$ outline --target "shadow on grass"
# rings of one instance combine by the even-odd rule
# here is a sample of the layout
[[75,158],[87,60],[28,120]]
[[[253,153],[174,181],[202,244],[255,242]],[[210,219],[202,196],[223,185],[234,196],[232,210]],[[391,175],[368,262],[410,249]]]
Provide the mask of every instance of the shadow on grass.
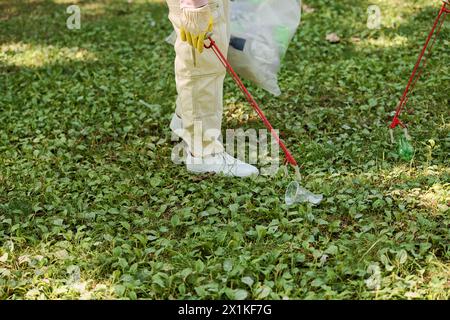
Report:
[[[5,94],[0,99],[18,109],[30,106],[31,94],[37,95],[37,99],[64,86],[69,92],[74,91],[75,99],[86,95],[86,91],[92,90],[101,96],[108,92],[115,101],[110,101],[111,105],[118,105],[126,99],[144,100],[151,103],[167,95],[168,87],[174,94],[173,75],[173,54],[160,35],[169,33],[171,28],[166,18],[167,11],[164,3],[136,3],[101,1],[78,1],[82,13],[80,30],[70,30],[65,26],[68,15],[66,11],[68,4],[43,1],[1,3],[2,15],[0,21],[1,34],[0,39],[3,55],[0,59],[1,82],[0,87]],[[34,89],[18,95],[17,91],[20,87],[20,83],[26,83]],[[68,93],[66,107],[74,106],[74,102]],[[170,67],[168,73],[166,68],[161,68],[162,64]],[[172,108],[172,101],[165,107]],[[81,86],[83,90],[72,90]],[[83,105],[83,101],[78,101],[78,105]]]

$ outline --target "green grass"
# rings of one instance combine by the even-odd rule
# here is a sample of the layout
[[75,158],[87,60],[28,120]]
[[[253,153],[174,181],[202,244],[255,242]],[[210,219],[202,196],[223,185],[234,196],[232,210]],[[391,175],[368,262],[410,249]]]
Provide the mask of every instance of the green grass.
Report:
[[[289,208],[284,205],[284,191],[290,179],[280,175],[244,180],[189,175],[184,167],[172,164],[169,121],[174,108],[175,90],[173,68],[174,52],[163,40],[172,31],[163,1],[69,1],[82,7],[82,30],[65,29],[67,1],[0,1],[0,299],[42,298],[53,299],[155,298],[160,299],[248,298],[259,299],[450,299],[450,179],[449,158],[450,144],[448,51],[450,24],[446,23],[426,73],[409,105],[414,112],[403,117],[410,127],[416,154],[410,163],[402,161],[389,141],[387,125],[441,2],[433,1],[344,0],[340,1],[308,0],[315,12],[303,15],[303,22],[287,54],[279,79],[283,95],[277,99],[254,87],[249,86],[302,165],[304,186],[326,197],[318,208],[304,204]],[[224,128],[263,128],[229,78],[226,83]],[[382,7],[383,29],[371,31],[366,28],[367,8],[372,2]],[[329,32],[337,32],[342,42],[333,46],[324,39]],[[236,107],[246,112],[235,115]],[[253,114],[247,122],[244,113]]]

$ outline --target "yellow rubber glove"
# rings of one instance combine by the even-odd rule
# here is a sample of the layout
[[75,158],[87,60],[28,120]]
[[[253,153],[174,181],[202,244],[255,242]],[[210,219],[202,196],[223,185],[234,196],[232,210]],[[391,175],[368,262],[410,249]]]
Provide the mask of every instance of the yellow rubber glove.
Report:
[[182,41],[187,42],[193,47],[200,53],[202,53],[204,48],[204,43],[207,32],[212,32],[214,23],[209,5],[206,5],[200,8],[184,8],[182,14],[180,33],[181,39]]

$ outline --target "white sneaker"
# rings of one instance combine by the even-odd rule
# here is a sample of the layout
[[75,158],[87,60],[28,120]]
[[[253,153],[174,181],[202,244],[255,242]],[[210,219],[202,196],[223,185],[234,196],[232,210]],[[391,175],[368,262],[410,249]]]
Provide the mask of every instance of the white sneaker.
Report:
[[[172,161],[177,164],[181,164],[185,162],[188,171],[196,173],[206,173],[210,172],[215,173],[222,173],[229,176],[246,177],[259,174],[259,170],[253,166],[234,158],[225,152],[215,155],[202,158],[195,158],[187,151],[188,145],[183,141],[179,144],[179,148],[172,153]],[[170,123],[170,128],[175,135],[182,137],[176,133],[183,129],[182,120],[175,112]],[[183,150],[179,150],[181,147]],[[180,155],[180,151],[183,153]]]
[[259,174],[259,170],[255,167],[251,165],[234,158],[225,152],[217,154],[200,158],[193,157],[190,153],[187,154],[186,163],[187,170],[194,173],[219,173],[223,174],[227,176],[242,177],[246,177]]

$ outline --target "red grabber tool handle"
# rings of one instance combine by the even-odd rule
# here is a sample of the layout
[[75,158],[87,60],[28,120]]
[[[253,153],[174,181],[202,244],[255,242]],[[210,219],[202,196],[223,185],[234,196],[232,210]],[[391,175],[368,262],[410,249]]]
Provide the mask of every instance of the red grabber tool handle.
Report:
[[212,49],[215,54],[226,69],[227,71],[236,83],[245,96],[250,105],[252,106],[265,125],[277,142],[282,149],[286,157],[286,161],[294,167],[298,173],[298,165],[296,161],[288,149],[273,128],[256,101],[247,89],[243,83],[226,58],[220,50],[214,40],[212,39],[211,34],[207,34],[207,38],[210,42],[209,46],[205,44],[205,48]]
[[[396,128],[399,125],[406,130],[406,126],[399,120],[399,117],[408,100],[408,95],[413,87],[414,87],[419,77],[421,72],[420,67],[422,60],[427,52],[428,46],[434,35],[437,28],[438,28],[437,34],[435,40],[439,34],[443,23],[446,17],[450,12],[450,4],[449,0],[444,0],[443,4],[435,21],[432,29],[428,36],[424,46],[415,65],[411,76],[401,99],[398,105],[392,122],[389,127],[392,130]],[[430,51],[431,51],[434,44],[434,41],[431,46]],[[441,22],[442,16],[443,18]]]

